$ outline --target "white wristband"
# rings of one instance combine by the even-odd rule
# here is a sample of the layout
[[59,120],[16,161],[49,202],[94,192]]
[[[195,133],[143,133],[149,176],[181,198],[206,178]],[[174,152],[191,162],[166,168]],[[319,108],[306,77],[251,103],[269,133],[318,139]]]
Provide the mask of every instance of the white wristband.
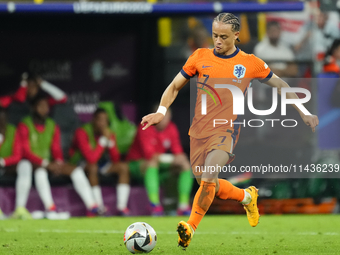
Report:
[[26,80],[22,80],[20,83],[20,86],[23,87],[27,87],[27,81]]
[[107,147],[109,142],[107,138],[105,136],[101,136],[98,141],[99,145],[105,148]]
[[116,145],[115,144],[114,140],[109,140],[108,143],[108,148],[112,148]]
[[5,167],[5,160],[2,158],[0,158],[0,167]]
[[44,158],[41,164],[41,167],[46,168],[49,164],[50,163],[49,160],[45,159]]
[[167,108],[163,106],[159,106],[158,111],[157,109],[157,113],[160,113],[164,115],[165,117],[167,110]]

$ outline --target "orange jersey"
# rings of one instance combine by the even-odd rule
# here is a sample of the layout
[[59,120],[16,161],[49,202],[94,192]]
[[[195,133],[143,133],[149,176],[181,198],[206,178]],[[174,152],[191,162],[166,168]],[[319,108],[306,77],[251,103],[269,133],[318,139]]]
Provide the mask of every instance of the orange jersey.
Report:
[[[239,123],[238,116],[233,114],[233,97],[231,91],[226,88],[216,88],[216,84],[226,84],[235,86],[239,88],[245,96],[252,79],[258,79],[261,81],[269,80],[273,74],[266,63],[252,54],[247,54],[237,48],[233,54],[227,56],[217,54],[214,49],[206,49],[202,48],[196,50],[188,59],[180,73],[186,78],[189,79],[197,74],[198,75],[197,84],[197,94],[195,110],[195,115],[189,132],[190,136],[200,139],[205,138],[217,133],[223,133],[232,127],[235,138],[238,134],[240,126],[236,124],[231,127],[231,121]],[[214,120],[228,120],[226,124],[216,124]],[[203,97],[206,113],[202,110],[202,99]]]

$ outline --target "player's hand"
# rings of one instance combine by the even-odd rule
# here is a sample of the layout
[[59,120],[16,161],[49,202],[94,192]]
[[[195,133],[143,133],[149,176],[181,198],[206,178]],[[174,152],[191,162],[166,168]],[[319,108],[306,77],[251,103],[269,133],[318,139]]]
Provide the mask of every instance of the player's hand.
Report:
[[306,125],[311,127],[312,131],[315,132],[315,127],[318,126],[319,122],[318,117],[315,115],[306,115],[302,116],[302,118]]
[[141,125],[146,125],[141,129],[144,130],[145,130],[152,125],[156,125],[157,124],[163,120],[164,116],[162,113],[154,113],[147,115],[142,118]]
[[105,127],[107,128],[103,129],[102,134],[104,136],[108,139],[112,138],[111,137],[111,131],[109,127]]
[[40,88],[41,86],[41,85],[43,81],[43,80],[39,75],[36,80],[38,85],[39,85]]
[[53,173],[53,174],[57,175],[61,174],[61,171],[62,163],[56,162],[51,162],[47,167],[47,169]]
[[21,78],[23,80],[27,80],[28,76],[28,74],[29,73],[26,72],[22,73]]

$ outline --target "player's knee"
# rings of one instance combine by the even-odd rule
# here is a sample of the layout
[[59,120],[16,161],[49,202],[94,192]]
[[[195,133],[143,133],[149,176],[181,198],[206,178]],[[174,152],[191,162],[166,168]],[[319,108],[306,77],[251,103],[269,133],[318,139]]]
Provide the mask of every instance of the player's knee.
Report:
[[156,154],[152,156],[151,159],[148,160],[147,165],[150,167],[157,167],[159,164],[159,156]]
[[179,154],[175,155],[175,157],[173,161],[173,165],[177,166],[175,167],[179,167],[183,170],[186,170],[190,168],[190,164],[188,159],[186,155],[183,153],[181,154]]
[[190,169],[190,163],[188,159],[189,158],[185,158],[185,161],[183,163],[183,169],[187,170]]
[[20,176],[31,177],[32,173],[32,168],[33,170],[32,164],[27,160],[21,160],[17,165],[17,174]]
[[86,169],[89,175],[96,174],[98,173],[98,166],[95,164],[88,164],[86,167]]
[[183,172],[184,171],[190,170],[190,165],[189,161],[185,158],[184,160],[179,163],[179,166]]
[[207,182],[216,182],[216,179],[218,179],[218,174],[220,174],[216,171],[206,171],[208,172],[203,172],[202,177],[203,182],[205,180],[207,180]]
[[118,164],[119,171],[118,171],[120,175],[128,176],[129,175],[129,171],[128,164],[121,162],[119,163]]
[[201,182],[203,181],[207,183],[215,183],[215,185],[218,179],[216,178],[203,178],[202,177]]

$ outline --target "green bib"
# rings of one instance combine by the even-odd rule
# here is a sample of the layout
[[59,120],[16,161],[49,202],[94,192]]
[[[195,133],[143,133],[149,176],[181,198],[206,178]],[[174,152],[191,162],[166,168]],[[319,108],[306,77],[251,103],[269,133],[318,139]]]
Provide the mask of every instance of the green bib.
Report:
[[45,127],[43,132],[39,132],[35,127],[32,117],[29,116],[23,119],[23,123],[27,126],[29,131],[30,147],[31,151],[38,156],[44,159],[48,159],[48,161],[51,157],[51,146],[55,129],[56,124],[55,123],[52,119],[48,118],[46,119],[45,123]]
[[88,136],[90,144],[92,149],[96,148],[97,144],[97,142],[96,142],[94,133],[92,124],[90,123],[86,123],[88,124],[85,124],[82,128],[86,133]]
[[0,158],[4,158],[8,157],[12,155],[14,140],[16,130],[15,126],[11,125],[12,124],[7,124],[6,131],[4,136],[4,140],[2,144],[0,146]]
[[[91,149],[95,149],[97,145],[97,142],[96,142],[94,133],[92,124],[90,123],[88,123],[84,125],[80,128],[84,130],[88,137],[91,148]],[[77,149],[71,157],[70,159],[70,163],[77,164],[83,159],[83,157],[80,151]]]

